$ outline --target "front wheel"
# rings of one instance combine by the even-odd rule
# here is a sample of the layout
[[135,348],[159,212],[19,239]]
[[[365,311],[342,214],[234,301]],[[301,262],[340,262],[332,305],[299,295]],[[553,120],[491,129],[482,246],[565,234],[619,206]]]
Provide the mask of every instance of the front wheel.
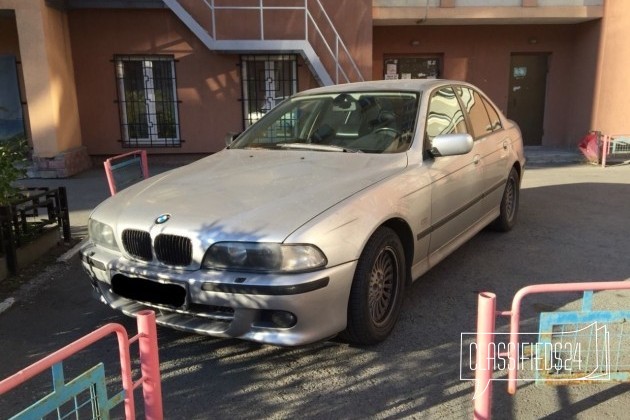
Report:
[[400,240],[394,231],[385,227],[381,227],[375,232],[366,245],[359,259],[350,294],[348,309],[348,319],[347,328],[341,336],[345,339],[353,343],[365,345],[374,344],[384,340],[391,332],[398,318],[402,303],[406,272],[404,251]]
[[491,227],[495,230],[503,232],[506,232],[512,229],[516,223],[518,211],[520,186],[519,174],[516,168],[512,168],[509,175],[500,205],[500,216],[492,222]]

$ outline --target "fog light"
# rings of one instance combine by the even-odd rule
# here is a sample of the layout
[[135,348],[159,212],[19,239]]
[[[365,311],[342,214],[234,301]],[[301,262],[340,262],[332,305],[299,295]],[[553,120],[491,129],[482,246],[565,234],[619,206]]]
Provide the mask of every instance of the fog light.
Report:
[[281,311],[274,311],[271,316],[271,321],[277,326],[281,328],[289,328],[293,327],[296,323],[297,319],[295,315],[289,312]]

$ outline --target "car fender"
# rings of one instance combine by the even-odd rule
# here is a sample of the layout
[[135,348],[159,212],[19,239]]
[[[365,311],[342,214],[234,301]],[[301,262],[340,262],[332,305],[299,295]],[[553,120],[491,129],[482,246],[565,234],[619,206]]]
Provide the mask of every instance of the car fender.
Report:
[[[429,223],[431,207],[430,194],[430,181],[425,169],[420,165],[414,165],[397,174],[356,193],[307,222],[286,238],[285,243],[310,243],[320,248],[326,256],[330,267],[358,259],[365,245],[371,236],[378,228],[392,219],[396,219],[405,223],[413,234],[415,243],[416,234],[423,229],[423,225]],[[413,246],[414,260],[421,258],[428,245],[428,237],[425,244]]]

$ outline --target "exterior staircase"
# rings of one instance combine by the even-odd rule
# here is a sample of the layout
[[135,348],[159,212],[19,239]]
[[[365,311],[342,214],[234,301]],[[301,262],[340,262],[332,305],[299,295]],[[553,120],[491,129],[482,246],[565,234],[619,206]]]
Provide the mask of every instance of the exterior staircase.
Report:
[[321,85],[327,85],[360,81],[364,78],[355,61],[340,36],[329,16],[319,0],[289,0],[270,4],[283,4],[279,6],[265,5],[264,0],[245,2],[234,2],[218,0],[162,0],[210,50],[229,53],[252,54],[296,53],[301,55]]

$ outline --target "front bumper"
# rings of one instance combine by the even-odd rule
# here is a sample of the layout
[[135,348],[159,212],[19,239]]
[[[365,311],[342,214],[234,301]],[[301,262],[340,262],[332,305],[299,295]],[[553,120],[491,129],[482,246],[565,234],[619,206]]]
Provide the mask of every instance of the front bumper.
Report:
[[289,346],[307,344],[333,336],[346,328],[348,299],[356,265],[355,261],[313,272],[287,275],[249,273],[203,270],[189,271],[150,266],[125,259],[118,254],[88,243],[81,251],[83,267],[90,277],[94,288],[106,303],[132,317],[142,310],[151,309],[155,311],[157,324],[191,332],[220,337],[231,337],[272,344]]

